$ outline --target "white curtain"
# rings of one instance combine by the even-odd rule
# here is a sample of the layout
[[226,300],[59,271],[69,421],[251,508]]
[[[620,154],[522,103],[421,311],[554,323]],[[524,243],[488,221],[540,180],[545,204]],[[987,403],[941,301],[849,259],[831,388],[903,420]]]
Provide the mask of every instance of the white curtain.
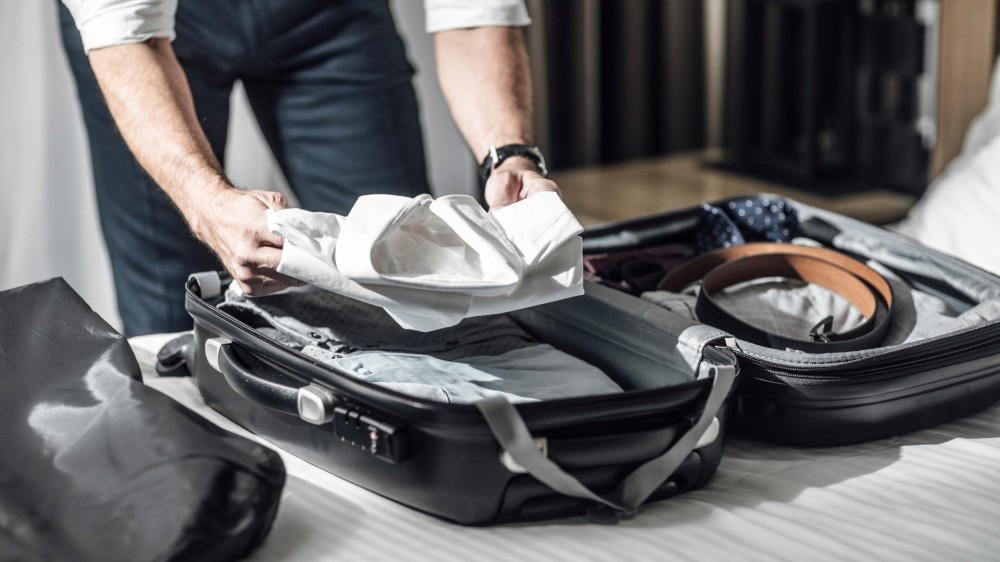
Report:
[[99,314],[118,327],[119,322],[114,301],[109,265],[98,223],[86,137],[71,75],[58,36],[56,5],[51,1],[0,0],[0,202],[0,290],[59,276],[64,277]]
[[[55,0],[0,0],[0,291],[61,275],[106,320],[120,328],[109,264],[98,223],[86,137],[73,82],[59,37]],[[431,181],[436,193],[470,192],[474,187],[474,168],[467,150],[447,111],[433,72],[420,71],[433,68],[432,38],[423,32],[422,2],[393,0],[392,7],[418,73],[416,81]],[[227,171],[237,185],[288,191],[252,117],[241,89],[235,91],[226,160]]]

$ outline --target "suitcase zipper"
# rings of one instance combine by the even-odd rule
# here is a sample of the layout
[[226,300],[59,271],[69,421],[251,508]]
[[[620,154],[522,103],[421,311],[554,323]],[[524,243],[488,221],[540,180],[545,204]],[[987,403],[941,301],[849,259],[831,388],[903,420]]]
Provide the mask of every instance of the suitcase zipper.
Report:
[[743,374],[760,375],[754,377],[764,381],[782,383],[790,379],[799,379],[813,383],[838,383],[876,374],[889,375],[906,370],[915,365],[930,366],[941,363],[949,363],[957,356],[972,358],[976,351],[1000,347],[1000,322],[967,329],[929,343],[918,351],[912,346],[877,353],[858,359],[828,365],[808,364],[793,364],[774,361],[731,345],[730,350],[744,361]]

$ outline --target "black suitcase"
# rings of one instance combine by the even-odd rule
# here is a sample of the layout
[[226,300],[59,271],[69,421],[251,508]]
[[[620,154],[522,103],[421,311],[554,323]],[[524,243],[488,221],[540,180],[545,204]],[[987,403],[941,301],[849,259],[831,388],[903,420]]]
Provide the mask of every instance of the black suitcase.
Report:
[[[763,195],[753,199],[778,205],[789,225],[801,230],[800,234],[857,259],[878,261],[912,288],[934,296],[958,310],[976,308],[983,321],[951,329],[943,329],[920,340],[840,353],[784,352],[732,338],[728,347],[737,356],[742,376],[739,391],[730,410],[730,430],[738,434],[782,444],[805,446],[843,445],[892,436],[951,420],[989,406],[1000,398],[1000,278],[957,259],[928,248],[911,239],[871,225],[779,197]],[[708,229],[707,208],[703,206],[604,225],[584,232],[584,253],[609,255],[673,243],[693,245]],[[709,205],[709,209],[741,208],[749,198],[723,200]],[[756,234],[761,242],[760,232],[745,232],[749,243]]]
[[186,306],[194,321],[195,360],[191,371],[207,404],[242,426],[319,467],[381,495],[430,514],[462,524],[480,525],[519,520],[538,520],[586,513],[603,522],[633,514],[642,502],[666,498],[703,485],[717,469],[723,450],[726,401],[736,377],[736,361],[728,350],[715,348],[719,334],[610,289],[589,283],[583,296],[514,313],[515,321],[538,339],[594,364],[612,376],[626,392],[510,405],[502,400],[488,400],[475,405],[448,404],[415,398],[359,380],[278,343],[216,307],[227,279],[213,272],[192,275],[187,285]]

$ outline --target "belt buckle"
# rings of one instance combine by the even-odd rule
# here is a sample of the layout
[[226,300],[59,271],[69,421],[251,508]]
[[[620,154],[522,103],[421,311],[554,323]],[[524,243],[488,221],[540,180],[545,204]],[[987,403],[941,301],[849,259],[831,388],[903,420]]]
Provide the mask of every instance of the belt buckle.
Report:
[[835,336],[837,334],[832,329],[834,318],[832,315],[826,317],[812,327],[809,332],[810,340],[816,343],[829,343],[831,340],[831,336]]

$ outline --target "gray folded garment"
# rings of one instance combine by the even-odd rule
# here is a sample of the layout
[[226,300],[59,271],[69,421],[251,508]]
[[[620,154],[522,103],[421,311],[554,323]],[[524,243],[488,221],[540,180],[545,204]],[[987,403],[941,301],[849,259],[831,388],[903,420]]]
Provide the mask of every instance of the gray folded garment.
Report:
[[509,317],[503,315],[468,318],[456,326],[430,332],[420,332],[403,329],[381,308],[327,291],[297,289],[270,296],[249,298],[227,291],[226,301],[218,305],[219,309],[243,321],[263,334],[297,350],[309,345],[343,354],[358,351],[387,351],[424,354],[446,360],[479,355],[496,355],[538,343]]
[[358,352],[347,355],[336,355],[312,346],[303,349],[303,353],[366,381],[410,395],[442,402],[467,404],[492,395],[501,395],[511,402],[522,402],[622,392],[621,388],[596,367],[545,344],[536,344],[494,356],[475,356],[447,361],[423,354],[387,352]]
[[467,318],[455,327],[429,332],[417,332],[403,329],[380,308],[329,292],[293,291],[264,297],[246,298],[229,291],[219,309],[248,324],[262,334],[351,375],[412,396],[449,403],[469,403],[498,393],[512,402],[522,402],[621,392],[622,388],[598,368],[546,344],[539,343],[506,315]]

